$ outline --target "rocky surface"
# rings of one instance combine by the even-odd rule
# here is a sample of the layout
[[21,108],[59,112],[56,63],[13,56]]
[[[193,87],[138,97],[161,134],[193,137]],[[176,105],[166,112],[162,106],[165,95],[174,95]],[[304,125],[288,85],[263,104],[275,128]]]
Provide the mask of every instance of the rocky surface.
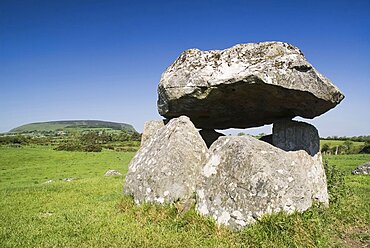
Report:
[[265,214],[282,211],[290,213],[294,211],[304,211],[312,205],[313,199],[328,205],[328,196],[325,176],[320,153],[312,157],[304,151],[286,152],[267,143],[248,136],[237,137],[233,136],[225,136],[220,138],[211,145],[209,158],[201,170],[202,176],[201,182],[196,192],[197,202],[196,208],[202,215],[211,216],[220,224],[228,226],[234,229],[238,229],[252,223]]
[[289,44],[280,42],[263,42],[259,43],[240,44],[224,50],[203,51],[196,49],[191,49],[184,52],[179,57],[162,75],[158,88],[158,110],[161,115],[169,119],[183,115],[189,116],[197,128],[212,129],[241,128],[254,127],[272,123],[278,119],[299,116],[306,118],[312,118],[324,113],[338,104],[344,97],[337,87],[317,71],[307,61],[299,49]]
[[286,151],[291,151],[304,150],[313,157],[316,154],[320,151],[320,140],[319,135],[317,130],[314,126],[304,122],[295,121],[291,120],[281,120],[274,122],[273,127],[272,143],[273,145]]
[[224,136],[225,136],[224,134],[214,131],[216,130],[210,129],[203,129],[199,131],[199,132],[206,144],[208,148],[212,145],[212,143],[218,139],[219,137]]
[[145,122],[143,131],[141,139],[141,146],[147,140],[158,130],[164,126],[165,126],[165,121],[163,120],[151,120],[146,122]]
[[113,170],[109,170],[103,175],[107,177],[114,176],[122,176],[122,175],[119,171]]
[[193,196],[199,179],[201,168],[208,156],[208,150],[204,141],[188,117],[183,116],[174,119],[153,134],[151,138],[145,142],[130,163],[128,172],[124,188],[125,193],[133,196],[136,203],[150,202],[161,203],[170,203],[178,200],[185,201]]
[[370,162],[364,164],[359,166],[354,170],[352,172],[353,175],[370,175]]

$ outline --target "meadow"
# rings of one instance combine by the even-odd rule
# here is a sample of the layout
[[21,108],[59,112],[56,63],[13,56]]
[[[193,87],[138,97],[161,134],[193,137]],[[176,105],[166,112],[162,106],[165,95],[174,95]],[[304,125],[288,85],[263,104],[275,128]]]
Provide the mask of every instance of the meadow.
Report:
[[[134,152],[119,152],[107,149],[99,153],[56,151],[47,146],[24,146],[19,148],[0,146],[0,247],[181,247],[339,247],[343,246],[354,247],[365,247],[370,244],[370,176],[353,176],[350,171],[358,165],[370,161],[370,155],[332,155],[325,158],[328,162],[327,173],[332,204],[328,209],[318,205],[303,213],[295,213],[289,216],[282,213],[265,216],[255,224],[240,232],[233,232],[223,227],[218,227],[213,220],[198,215],[193,208],[184,214],[177,209],[182,208],[175,204],[166,206],[148,205],[136,206],[131,198],[122,194],[124,179],[130,159],[134,156]],[[124,176],[112,177],[104,177],[104,173],[111,168],[120,171]],[[65,178],[74,178],[71,182],[64,181]]]

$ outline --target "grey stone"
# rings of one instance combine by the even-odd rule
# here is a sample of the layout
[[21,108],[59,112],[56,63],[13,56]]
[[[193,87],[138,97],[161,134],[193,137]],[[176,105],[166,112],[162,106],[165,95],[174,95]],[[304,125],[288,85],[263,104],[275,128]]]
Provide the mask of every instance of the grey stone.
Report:
[[364,164],[359,166],[354,170],[352,172],[353,175],[370,175],[370,162]]
[[266,142],[270,144],[273,144],[272,137],[274,135],[271,134],[263,136],[258,140]]
[[112,176],[122,176],[122,175],[119,171],[113,170],[109,170],[103,175],[107,177]]
[[153,134],[152,138],[145,142],[130,163],[123,192],[133,196],[136,203],[150,202],[161,203],[171,203],[179,200],[184,201],[193,197],[199,178],[201,168],[208,156],[208,150],[204,141],[188,117],[183,116],[173,119],[166,125]]
[[141,139],[141,145],[153,135],[154,133],[165,125],[165,121],[163,120],[152,120],[145,122],[143,131]]
[[316,154],[320,151],[320,140],[319,135],[317,129],[313,125],[303,122],[296,121],[290,120],[281,120],[273,123],[273,130],[272,143],[273,145],[282,149],[286,151],[291,151],[304,150],[313,157]]
[[218,139],[219,137],[224,136],[225,136],[224,134],[214,131],[216,130],[210,129],[203,129],[199,131],[199,132],[206,144],[208,148],[212,145],[212,143]]
[[183,115],[189,116],[192,121],[197,128],[211,129],[244,128],[260,126],[270,124],[279,119],[300,116],[306,118],[313,118],[322,114],[339,104],[345,96],[335,86],[308,63],[301,51],[297,48],[289,44],[280,42],[263,42],[259,43],[239,44],[224,50],[203,51],[196,49],[191,49],[184,52],[179,57],[162,75],[158,88],[158,110],[161,115],[169,119]]
[[312,157],[304,151],[286,152],[267,143],[248,136],[237,137],[233,136],[225,136],[218,139],[210,148],[210,156],[202,169],[202,178],[196,194],[197,202],[196,208],[202,215],[211,216],[220,224],[228,226],[233,229],[239,229],[254,222],[263,215],[283,211],[290,213],[297,211],[303,211],[309,208],[315,200],[324,204],[328,205],[328,197],[325,174],[320,153]]

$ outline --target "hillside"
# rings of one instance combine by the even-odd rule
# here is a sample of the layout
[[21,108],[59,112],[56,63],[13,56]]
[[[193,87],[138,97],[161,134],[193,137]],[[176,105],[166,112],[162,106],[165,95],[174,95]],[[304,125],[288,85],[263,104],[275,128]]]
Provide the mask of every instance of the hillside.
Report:
[[58,121],[42,122],[26,124],[15,128],[9,131],[9,133],[20,133],[39,132],[62,131],[88,129],[101,129],[120,130],[124,130],[128,132],[136,133],[137,132],[132,125],[124,123],[111,122],[96,120],[69,120],[67,121]]

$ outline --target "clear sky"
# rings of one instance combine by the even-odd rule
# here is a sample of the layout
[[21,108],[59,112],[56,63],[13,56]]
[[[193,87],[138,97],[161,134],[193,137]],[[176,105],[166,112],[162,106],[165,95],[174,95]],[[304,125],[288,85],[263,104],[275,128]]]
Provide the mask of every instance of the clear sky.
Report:
[[[162,72],[186,49],[197,48],[204,50],[225,48],[241,43],[277,40],[287,42],[299,47],[312,64],[342,90],[346,97],[336,108],[308,122],[313,123],[319,130],[321,136],[336,135],[370,135],[370,1],[353,0],[349,1],[255,1],[118,1],[100,0],[78,1],[0,0],[0,132],[4,132],[19,125],[31,122],[76,119],[96,119],[130,123],[140,132],[146,120],[161,118],[156,109],[157,87]],[[246,133],[261,132],[246,129]]]

